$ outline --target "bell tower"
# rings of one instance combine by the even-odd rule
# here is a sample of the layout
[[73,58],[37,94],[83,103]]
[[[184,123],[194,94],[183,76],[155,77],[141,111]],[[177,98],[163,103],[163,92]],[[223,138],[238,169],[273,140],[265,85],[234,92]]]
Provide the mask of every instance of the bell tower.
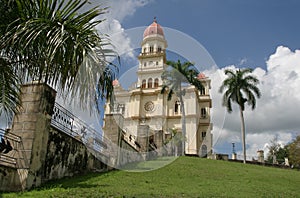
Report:
[[143,88],[156,88],[162,84],[161,75],[165,67],[167,42],[165,39],[163,30],[161,26],[157,22],[155,17],[153,23],[146,28],[143,35],[143,40],[141,44],[141,52],[138,57],[139,61],[139,67],[137,72],[138,78],[138,84]]
[[[113,106],[107,101],[105,110],[104,129],[106,137],[115,140],[119,137],[127,138],[131,146],[138,148],[139,152],[146,153],[149,151],[157,151],[159,155],[164,155],[161,149],[165,142],[169,141],[172,135],[170,130],[173,129],[182,132],[182,113],[180,110],[180,102],[175,93],[171,100],[168,100],[167,94],[161,94],[162,84],[162,73],[167,70],[166,50],[168,46],[163,29],[157,22],[155,17],[153,21],[144,31],[141,44],[141,51],[138,57],[139,65],[137,71],[138,81],[126,91],[117,81],[113,82],[115,89],[115,97],[116,101]],[[186,92],[184,100],[186,120],[186,139],[185,154],[192,155],[204,157],[212,153],[212,139],[210,117],[211,100],[210,95],[210,79],[201,72],[197,78],[203,84],[204,88],[200,90],[195,89],[191,84],[184,87]],[[109,119],[116,119],[115,114],[119,114],[122,119],[122,126],[117,128],[115,123]],[[175,151],[170,144],[166,155],[173,155]],[[120,137],[119,129],[123,131]]]

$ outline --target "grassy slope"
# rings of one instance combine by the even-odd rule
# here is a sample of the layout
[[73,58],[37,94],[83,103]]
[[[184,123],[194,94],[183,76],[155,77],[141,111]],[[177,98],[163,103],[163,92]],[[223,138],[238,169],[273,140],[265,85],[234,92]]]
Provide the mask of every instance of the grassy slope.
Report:
[[9,197],[92,197],[213,197],[300,197],[300,171],[288,170],[236,163],[195,158],[185,157],[181,157],[174,162],[158,170],[145,172],[137,172],[115,171],[104,173],[96,173],[84,176],[66,179],[48,183],[45,187],[27,192],[21,193],[6,193],[2,195],[4,198]]

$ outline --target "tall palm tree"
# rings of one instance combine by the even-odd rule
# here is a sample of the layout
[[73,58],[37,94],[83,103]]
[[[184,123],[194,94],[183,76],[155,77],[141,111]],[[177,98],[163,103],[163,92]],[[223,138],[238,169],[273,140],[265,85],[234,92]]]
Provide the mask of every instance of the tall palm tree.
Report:
[[[179,99],[181,104],[180,106],[182,115],[182,133],[184,140],[186,137],[186,125],[185,110],[183,97],[185,94],[185,89],[182,87],[185,85],[189,85],[189,84],[193,85],[199,90],[203,88],[203,86],[199,80],[198,81],[197,76],[199,72],[191,62],[184,62],[182,65],[179,59],[177,62],[171,61],[167,61],[166,64],[170,66],[170,67],[165,70],[162,75],[163,83],[162,89],[161,92],[163,94],[167,92],[168,94],[167,100],[171,100],[174,92]],[[182,149],[182,153],[184,156],[185,152],[185,142],[183,139]]]
[[243,112],[245,109],[245,103],[247,102],[251,107],[253,111],[256,106],[256,97],[260,98],[261,94],[260,90],[257,88],[257,84],[259,84],[259,80],[254,76],[250,75],[253,70],[248,68],[244,69],[239,69],[235,71],[226,68],[225,73],[228,77],[224,80],[219,90],[221,94],[226,88],[226,90],[223,96],[223,104],[227,109],[230,114],[232,111],[232,102],[237,103],[239,107],[240,112],[241,124],[242,141],[243,153],[243,162],[246,163],[246,153],[245,130],[245,124]]
[[[107,56],[116,56],[114,52],[106,47],[109,43],[108,38],[104,35],[100,35],[95,28],[103,21],[98,18],[107,12],[107,8],[102,8],[98,7],[88,8],[89,0],[9,0],[4,2],[0,7],[1,14],[4,13],[3,17],[0,21],[6,21],[5,24],[0,26],[0,56],[1,60],[10,60],[5,63],[7,67],[11,67],[12,74],[4,78],[8,81],[12,81],[16,82],[16,78],[23,81],[30,79],[36,80],[47,83],[68,94],[80,96],[80,100],[81,104],[92,104],[99,99],[99,97],[109,96],[113,89],[111,83],[114,78],[116,70],[112,64],[108,64]],[[0,99],[0,111],[11,111],[12,105],[9,103],[5,103]],[[16,102],[13,104],[18,105],[18,89],[15,88],[16,91],[10,95]],[[11,87],[1,86],[2,95],[8,93],[7,90]],[[6,76],[7,73],[0,73]]]

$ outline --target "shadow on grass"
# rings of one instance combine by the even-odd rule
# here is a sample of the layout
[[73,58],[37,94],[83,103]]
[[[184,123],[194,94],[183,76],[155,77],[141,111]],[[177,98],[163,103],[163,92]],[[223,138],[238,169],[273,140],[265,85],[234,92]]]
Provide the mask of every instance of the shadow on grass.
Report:
[[119,170],[110,170],[112,171],[102,172],[93,172],[85,174],[80,174],[69,177],[66,177],[61,179],[51,180],[47,182],[41,186],[33,189],[32,190],[42,191],[43,190],[55,188],[62,188],[66,189],[73,188],[86,188],[105,187],[109,186],[109,184],[101,184],[103,185],[95,184],[90,184],[86,182],[89,181],[89,180],[109,173],[110,172],[117,171]]
[[132,172],[139,172],[150,171],[154,170],[159,169],[166,166],[175,161],[178,157],[170,156],[172,157],[160,157],[150,160],[138,162],[129,163],[119,168],[125,171]]

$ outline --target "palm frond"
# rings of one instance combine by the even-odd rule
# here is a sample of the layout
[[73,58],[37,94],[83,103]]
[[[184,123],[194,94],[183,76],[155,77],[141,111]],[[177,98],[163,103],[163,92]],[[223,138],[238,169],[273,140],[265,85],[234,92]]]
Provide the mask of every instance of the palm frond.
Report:
[[241,108],[243,111],[245,108],[245,102],[247,101],[248,105],[251,105],[252,109],[252,111],[255,107],[256,103],[256,99],[254,95],[255,94],[258,98],[262,95],[261,94],[260,90],[255,86],[259,83],[259,80],[255,77],[248,74],[251,74],[253,70],[251,69],[245,68],[247,69],[239,69],[235,71],[230,69],[225,69],[224,73],[228,76],[223,82],[219,89],[220,94],[221,93],[225,90],[226,90],[223,96],[223,101],[222,105],[226,107],[228,111],[228,112],[232,112],[231,101],[237,103]]
[[0,92],[1,90],[0,99],[0,115],[3,113],[7,120],[12,120],[13,115],[18,111],[17,107],[21,104],[19,96],[20,92],[20,80],[16,72],[13,68],[14,68],[11,64],[11,62],[6,58],[2,56],[0,58]]
[[[10,13],[5,13],[6,19],[10,19],[5,28],[1,26],[0,49],[8,55],[12,62],[18,62],[13,69],[23,72],[27,79],[32,79],[46,82],[54,87],[58,88],[66,94],[71,93],[80,95],[80,102],[87,102],[87,104],[93,104],[92,102],[88,102],[99,96],[110,95],[112,90],[109,85],[113,76],[112,71],[107,70],[108,61],[106,59],[107,56],[118,56],[112,50],[108,50],[109,41],[105,35],[100,35],[95,28],[98,24],[102,22],[98,17],[106,13],[108,8],[93,7],[82,12],[89,2],[88,0],[41,0],[37,1],[33,0],[15,0],[13,6],[9,6],[11,9]],[[97,94],[97,83],[105,83],[98,86],[99,90],[107,94]],[[14,17],[8,18],[14,12]]]
[[[163,89],[164,89],[162,93],[165,92],[166,88],[164,87],[168,87],[170,92],[171,91],[174,93],[178,96],[182,95],[182,84],[189,84],[194,85],[196,89],[200,90],[203,86],[201,82],[197,79],[197,76],[199,72],[195,66],[190,62],[187,62],[181,63],[179,59],[177,62],[172,61],[168,61],[165,63],[171,67],[169,68],[163,72],[162,77],[164,83],[163,85]],[[169,94],[168,97],[169,99],[172,98],[172,94]]]

